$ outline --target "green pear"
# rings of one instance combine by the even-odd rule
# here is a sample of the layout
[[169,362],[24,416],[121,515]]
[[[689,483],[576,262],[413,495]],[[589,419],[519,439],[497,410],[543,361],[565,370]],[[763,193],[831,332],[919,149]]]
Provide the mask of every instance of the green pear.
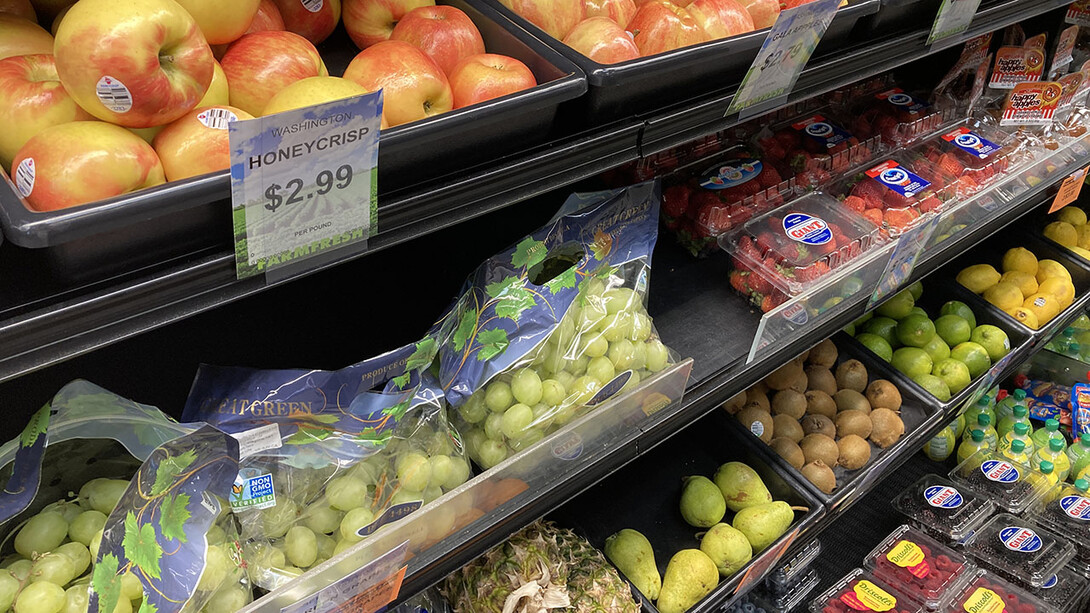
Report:
[[729,462],[720,466],[714,476],[714,481],[721,491],[728,508],[736,512],[747,507],[772,502],[773,498],[757,472],[747,465],[740,462]]
[[607,557],[646,598],[653,601],[659,597],[662,581],[655,560],[653,549],[647,538],[641,533],[633,529],[626,528],[606,538],[604,552]]
[[697,549],[685,549],[678,552],[670,559],[663,579],[662,588],[656,605],[660,613],[685,613],[718,586],[719,574],[714,561],[703,552]]
[[794,520],[794,508],[784,501],[775,501],[770,503],[747,507],[735,514],[732,525],[744,534],[752,546],[754,552],[761,552],[787,531]]
[[702,528],[710,528],[722,520],[726,511],[726,504],[718,487],[708,478],[701,476],[692,476],[683,478],[683,489],[680,501],[680,511],[686,522],[695,527]]
[[726,523],[718,523],[707,531],[701,540],[700,549],[705,553],[715,562],[720,576],[726,578],[738,571],[752,558],[752,547],[745,534]]

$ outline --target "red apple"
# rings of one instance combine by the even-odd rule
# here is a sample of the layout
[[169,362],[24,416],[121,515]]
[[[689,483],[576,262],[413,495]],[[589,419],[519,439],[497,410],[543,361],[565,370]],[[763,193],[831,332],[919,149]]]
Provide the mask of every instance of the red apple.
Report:
[[451,87],[454,97],[454,108],[460,108],[520,91],[536,86],[537,82],[531,70],[519,60],[505,55],[485,53],[469,57],[463,60],[453,68],[450,77]]
[[76,121],[49,127],[30,139],[17,153],[12,164],[12,181],[31,209],[38,211],[50,211],[116,196],[163,183],[165,179],[161,163],[153,148],[138,136],[120,126],[98,121]]
[[617,23],[611,19],[599,16],[587,18],[578,24],[562,42],[594,61],[603,64],[612,64],[640,57],[640,52],[627,32]]
[[446,4],[428,7],[419,7],[410,11],[397,24],[391,33],[390,40],[401,40],[410,43],[424,51],[438,64],[445,74],[449,75],[454,66],[463,59],[470,56],[485,53],[485,46],[482,36],[473,21],[460,9]]
[[[260,0],[257,10],[252,21],[243,35],[255,32],[272,31],[284,31],[286,28],[282,17],[273,0]],[[217,59],[221,59],[228,48],[228,44],[221,44],[219,45],[211,45],[214,55]]]
[[637,6],[634,0],[584,0],[584,17],[588,18],[601,16],[610,18],[618,24],[622,29],[625,28],[637,10]]
[[285,31],[266,31],[248,34],[231,44],[220,62],[228,81],[230,104],[255,116],[261,115],[267,102],[279,91],[290,84],[307,77],[329,75],[316,48],[308,40],[297,34]]
[[67,13],[59,26],[54,49],[57,71],[64,86],[80,106],[99,119],[127,127],[150,127],[169,123],[191,110],[205,94],[213,77],[215,59],[196,22],[185,9],[173,0],[80,0]]
[[259,0],[231,0],[227,2],[220,0],[175,0],[184,7],[197,22],[207,42],[212,45],[230,43],[244,34],[249,27],[256,13]]
[[693,0],[687,9],[696,20],[710,40],[714,40],[733,36],[755,30],[753,20],[745,9],[735,0]]
[[343,11],[343,20],[346,30],[359,49],[365,49],[372,45],[389,39],[396,24],[411,10],[420,7],[435,6],[434,0],[344,0]]
[[73,121],[93,119],[69,95],[59,81],[52,54],[37,54],[11,57],[0,60],[0,124],[6,127],[0,131],[0,166],[7,170],[16,153],[28,140],[47,127]]
[[14,15],[37,23],[37,16],[33,6],[29,0],[0,0],[0,13]]
[[8,57],[31,54],[53,54],[54,39],[51,35],[36,23],[24,18],[10,14],[0,13],[0,59]]
[[166,179],[173,181],[227,169],[230,165],[230,154],[228,126],[230,122],[254,118],[250,114],[232,106],[209,106],[195,109],[164,127],[154,138],[152,145],[161,160]]
[[752,19],[755,29],[764,29],[772,26],[778,18],[781,8],[779,0],[738,0],[742,7],[746,9]]
[[642,56],[648,56],[704,42],[708,39],[702,28],[687,10],[666,0],[652,0],[640,6],[628,26],[628,31],[632,32],[634,41]]
[[318,44],[325,40],[334,30],[341,19],[341,0],[274,0],[287,30],[301,35],[314,44]]
[[550,36],[561,41],[584,17],[584,11],[583,0],[499,0],[503,5],[523,18],[537,26]]
[[375,44],[363,50],[351,61],[344,74],[344,78],[354,81],[369,91],[383,90],[383,115],[391,127],[432,116],[451,110],[453,106],[451,87],[444,73],[434,61],[418,48],[406,42],[390,40]]

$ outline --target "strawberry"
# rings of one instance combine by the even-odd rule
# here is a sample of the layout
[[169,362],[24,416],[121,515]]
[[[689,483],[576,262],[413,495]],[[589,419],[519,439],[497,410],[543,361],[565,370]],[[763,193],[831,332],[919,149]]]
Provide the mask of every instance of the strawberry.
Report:
[[730,285],[737,291],[746,295],[749,291],[747,283],[747,278],[751,273],[739,271],[740,270],[732,270],[729,275]]
[[761,274],[754,272],[748,279],[748,284],[751,290],[760,294],[767,295],[773,291],[773,285],[771,281]]
[[732,226],[727,207],[717,200],[713,200],[704,204],[697,209],[696,216],[696,221],[699,226],[704,229],[707,236],[716,236],[730,229]]
[[899,193],[892,190],[887,190],[887,193],[884,199],[885,207],[889,209],[907,208],[911,207],[915,204],[914,200],[905,197]]
[[690,204],[690,197],[692,190],[687,186],[682,184],[668,187],[663,192],[663,200],[662,211],[665,216],[672,218],[678,218],[684,216],[688,209]]
[[778,186],[783,180],[778,170],[774,167],[768,164],[765,164],[757,178],[762,189],[770,189]]
[[753,213],[749,208],[741,204],[731,204],[728,210],[728,213],[732,222],[735,226],[743,224],[752,217]]
[[779,142],[786,150],[790,151],[799,148],[800,138],[798,133],[793,130],[782,130],[773,134],[773,138]]
[[882,227],[883,223],[883,213],[881,209],[869,208],[863,212],[863,216],[879,227]]
[[889,208],[884,213],[884,222],[891,228],[899,229],[903,230],[909,227],[921,215],[913,208],[901,208],[897,209]]
[[926,213],[938,210],[941,206],[942,202],[935,195],[929,195],[918,203],[919,212]]
[[755,243],[758,252],[762,253],[766,253],[774,251],[778,245],[775,236],[769,232],[762,232],[757,237]]
[[761,259],[761,251],[754,243],[753,239],[747,235],[742,235],[739,239],[737,246],[737,250],[739,254],[743,254],[752,259]]
[[773,296],[769,295],[762,298],[760,305],[760,309],[766,313],[771,311],[775,309],[777,305],[774,303]]
[[866,208],[866,202],[864,199],[854,195],[849,195],[844,199],[843,203],[846,207],[859,213],[862,213]]

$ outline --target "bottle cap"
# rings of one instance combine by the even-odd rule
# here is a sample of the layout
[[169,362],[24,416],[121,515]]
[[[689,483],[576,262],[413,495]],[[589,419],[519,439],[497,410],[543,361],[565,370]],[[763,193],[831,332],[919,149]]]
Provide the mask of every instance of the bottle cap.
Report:
[[974,442],[981,442],[984,440],[985,434],[983,430],[977,429],[973,429],[970,434],[971,438]]
[[1056,438],[1052,438],[1049,442],[1049,449],[1054,452],[1059,452],[1064,450],[1066,446],[1063,439]]
[[1090,446],[1090,431],[1086,431],[1088,432],[1083,432],[1080,436],[1080,441],[1083,446]]
[[1027,416],[1028,412],[1027,408],[1023,405],[1016,405],[1013,410],[1013,415],[1020,418]]
[[1050,474],[1054,471],[1054,466],[1052,462],[1047,460],[1041,460],[1039,467],[1039,471],[1044,474]]
[[1071,342],[1069,345],[1069,351],[1072,352],[1078,352],[1082,349],[1081,348],[1080,344],[1076,342]]
[[1019,388],[1015,390],[1013,394],[1016,400],[1024,400],[1026,397],[1026,393],[1024,389]]
[[987,406],[990,402],[990,396],[987,394],[983,394],[978,400],[976,404],[982,406]]
[[1069,338],[1074,336],[1075,332],[1074,328],[1070,327],[1068,327],[1063,330],[1063,335]]
[[1090,487],[1090,482],[1085,479],[1077,479],[1074,483],[1074,487],[1081,492],[1086,492]]
[[1024,452],[1025,448],[1025,442],[1018,439],[1016,439],[1011,442],[1011,450],[1016,453],[1020,453]]
[[[989,426],[991,421],[991,417],[986,413],[980,413],[978,416],[978,424],[981,426]],[[1090,444],[1090,432],[1084,433],[1087,437],[1087,444]]]
[[1058,431],[1059,427],[1059,423],[1058,420],[1050,418],[1051,419],[1046,420],[1046,430],[1051,431]]
[[1023,422],[1018,423],[1014,424],[1013,430],[1016,435],[1022,436],[1026,436],[1029,432],[1029,426]]

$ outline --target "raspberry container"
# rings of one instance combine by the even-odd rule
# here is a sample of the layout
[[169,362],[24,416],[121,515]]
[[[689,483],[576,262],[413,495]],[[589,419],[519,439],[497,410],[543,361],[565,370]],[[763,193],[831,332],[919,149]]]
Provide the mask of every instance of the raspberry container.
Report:
[[929,611],[938,611],[948,592],[961,582],[974,565],[964,556],[950,549],[918,530],[907,525],[902,525],[896,529],[868,555],[863,565],[879,579],[889,584],[898,586],[901,591]]
[[803,196],[788,204],[748,220],[739,228],[718,238],[720,246],[732,256],[733,269],[730,274],[731,286],[766,312],[795,296],[828,279],[836,271],[883,242],[880,232],[869,222],[841,206],[827,195],[815,192]]
[[809,610],[813,613],[852,613],[856,611],[869,611],[895,613],[922,613],[923,609],[910,598],[898,589],[875,577],[870,573],[860,568],[856,568],[851,571],[837,583],[810,602]]
[[913,167],[924,163],[931,167],[944,186],[952,187],[959,197],[969,197],[986,188],[1002,178],[1010,164],[1015,145],[1008,134],[971,120],[966,120],[948,128],[907,149],[906,155],[913,163]]
[[1054,575],[1074,556],[1075,548],[1071,542],[1030,520],[1005,513],[1000,513],[992,518],[980,528],[966,546],[966,550],[983,566],[995,571],[1009,580],[1019,582],[1035,588],[1043,586]]
[[1072,567],[1085,576],[1090,577],[1090,498],[1077,490],[1071,483],[1059,483],[1027,511],[1026,515],[1044,527],[1071,540],[1076,546],[1076,553],[1071,563]]
[[978,495],[966,488],[957,486],[947,479],[930,473],[924,476],[893,500],[893,507],[911,519],[916,526],[947,542],[955,543],[970,537],[978,526],[994,513],[996,507],[988,498]]
[[986,450],[979,452],[968,458],[951,471],[948,476],[959,489],[965,488],[982,497],[991,500],[999,509],[1012,513],[1020,513],[1026,510],[1040,498],[1050,486],[1050,482],[1045,477],[1028,466],[1008,459],[993,451]]
[[954,118],[954,113],[948,109],[941,109],[927,102],[925,97],[911,94],[898,87],[890,87],[861,98],[839,115],[844,119],[841,123],[853,134],[860,139],[868,139],[877,135],[887,147],[901,147],[932,134]]
[[815,539],[800,549],[788,561],[779,563],[769,574],[766,579],[766,586],[774,595],[785,596],[790,592],[794,592],[794,588],[808,572],[822,550],[820,541]]
[[946,611],[963,613],[968,611],[981,612],[1008,613],[1050,613],[1055,611],[1043,601],[1022,588],[1005,580],[993,573],[977,568],[968,575],[966,583],[952,595],[946,604]]
[[762,128],[753,138],[764,159],[788,167],[795,173],[795,185],[798,190],[807,191],[828,183],[833,176],[863,165],[870,161],[884,149],[879,135],[866,139],[860,139],[831,119],[828,110],[817,109]]

